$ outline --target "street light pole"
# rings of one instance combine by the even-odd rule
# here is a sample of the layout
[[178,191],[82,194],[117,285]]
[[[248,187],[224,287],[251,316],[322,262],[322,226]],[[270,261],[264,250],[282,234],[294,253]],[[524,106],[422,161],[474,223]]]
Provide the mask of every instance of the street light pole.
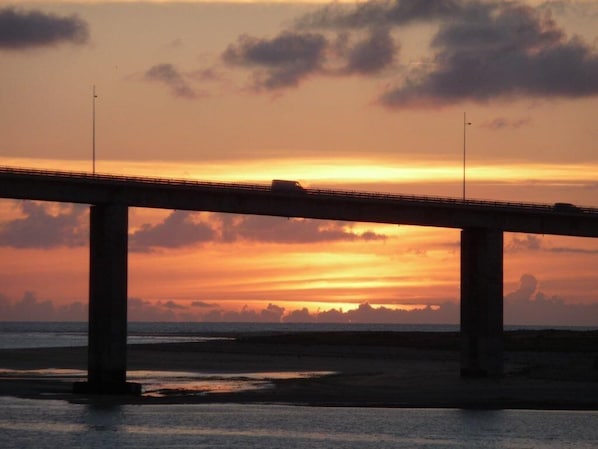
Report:
[[463,127],[463,201],[465,201],[466,197],[466,130],[468,125],[471,125],[471,122],[467,122],[466,116],[466,112],[464,112]]
[[96,143],[95,140],[95,102],[97,97],[96,92],[95,85],[93,85],[92,102],[92,172],[95,176]]

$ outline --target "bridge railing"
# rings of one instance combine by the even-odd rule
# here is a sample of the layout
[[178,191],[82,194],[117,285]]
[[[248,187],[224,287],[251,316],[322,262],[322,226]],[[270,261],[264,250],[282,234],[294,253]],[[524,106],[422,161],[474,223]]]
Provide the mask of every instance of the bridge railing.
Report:
[[[328,189],[317,189],[307,188],[300,193],[322,197],[373,200],[411,202],[442,206],[451,205],[465,207],[469,209],[478,207],[485,208],[492,207],[498,209],[511,211],[515,210],[546,213],[571,213],[598,214],[598,208],[573,205],[567,205],[566,210],[560,209],[553,204],[515,202],[477,199],[464,199],[449,197],[386,193]],[[193,180],[188,179],[150,177],[66,171],[35,169],[0,167],[0,174],[27,176],[31,175],[87,181],[94,183],[120,183],[157,184],[175,186],[200,187],[230,191],[236,190],[272,193],[270,184],[266,185],[243,183],[229,183]]]

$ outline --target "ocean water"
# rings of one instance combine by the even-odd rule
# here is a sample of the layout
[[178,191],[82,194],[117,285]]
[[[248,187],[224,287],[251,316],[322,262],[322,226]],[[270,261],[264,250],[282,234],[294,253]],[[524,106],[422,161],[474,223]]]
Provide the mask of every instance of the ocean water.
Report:
[[[337,331],[394,331],[455,332],[459,330],[459,325],[449,324],[444,325],[432,324],[391,324],[333,323],[217,323],[177,322],[173,323],[153,322],[129,322],[128,327],[128,344],[205,341],[209,339],[232,338],[239,334],[251,334],[282,332]],[[4,322],[0,321],[0,349],[13,348],[57,347],[87,346],[87,322]],[[551,329],[597,330],[597,327],[559,327],[551,326]],[[519,329],[542,329],[547,327],[529,326],[505,326],[506,330]]]
[[576,449],[596,449],[598,441],[598,412],[536,411],[529,410],[471,411],[452,409],[408,409],[312,407],[294,406],[222,404],[214,405],[85,405],[49,400],[30,400],[0,397],[0,445],[3,449],[52,448],[195,448],[326,449],[443,448]]
[[[128,344],[204,341],[208,339],[229,338],[239,334],[256,333],[320,331],[427,331],[431,332],[446,331],[458,331],[458,325],[422,325],[341,323],[343,324],[308,323],[304,324],[292,323],[207,323],[187,322],[179,323],[129,322],[128,327]],[[87,346],[87,322],[0,322],[0,349],[13,348],[61,347]]]

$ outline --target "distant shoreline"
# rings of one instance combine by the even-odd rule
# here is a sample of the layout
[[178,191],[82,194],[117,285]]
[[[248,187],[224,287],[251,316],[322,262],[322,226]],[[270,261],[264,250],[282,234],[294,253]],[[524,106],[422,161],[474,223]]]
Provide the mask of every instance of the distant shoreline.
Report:
[[[0,374],[0,395],[40,399],[58,399],[81,403],[110,402],[143,404],[178,403],[250,403],[325,406],[402,407],[437,407],[448,408],[598,410],[598,331],[529,331],[505,332],[505,376],[500,379],[462,379],[459,375],[459,335],[455,332],[308,332],[265,335],[239,335],[236,340],[222,340],[194,343],[163,343],[128,346],[128,368],[132,370],[160,370],[232,373],[290,371],[328,371],[336,374],[321,377],[272,381],[273,388],[233,393],[212,393],[192,395],[181,392],[163,397],[87,396],[72,394],[72,382],[35,376],[19,377]],[[34,370],[48,368],[86,369],[86,347],[67,348],[0,349],[0,369]]]

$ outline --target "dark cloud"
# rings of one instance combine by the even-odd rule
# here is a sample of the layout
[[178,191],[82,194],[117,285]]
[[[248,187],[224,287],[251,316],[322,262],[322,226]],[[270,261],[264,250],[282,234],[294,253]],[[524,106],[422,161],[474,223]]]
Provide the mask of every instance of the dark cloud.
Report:
[[367,38],[348,48],[341,48],[343,55],[346,59],[346,65],[345,72],[349,73],[366,74],[372,74],[377,73],[391,65],[395,59],[395,55],[398,51],[398,47],[394,42],[392,37],[388,29],[376,29],[371,32]]
[[164,63],[155,65],[146,71],[144,76],[146,80],[161,82],[168,86],[174,96],[189,99],[193,99],[197,97],[196,93],[186,81],[183,75],[171,64]]
[[5,246],[17,248],[39,248],[46,249],[64,246],[68,247],[85,246],[88,241],[88,220],[86,220],[88,210],[87,206],[61,206],[57,214],[52,214],[48,212],[49,205],[26,201],[18,203],[25,217],[0,224],[0,246]]
[[510,252],[531,251],[539,251],[559,253],[593,254],[598,254],[598,249],[560,246],[549,246],[542,244],[544,243],[542,238],[535,235],[531,235],[527,234],[523,236],[515,234],[505,246],[506,251]]
[[505,323],[512,324],[543,325],[563,325],[596,326],[598,313],[598,304],[566,304],[563,298],[556,296],[549,296],[538,290],[539,283],[533,275],[526,274],[521,277],[519,288],[505,296],[504,317]]
[[214,308],[219,307],[218,304],[205,302],[206,301],[193,301],[191,304],[192,307],[205,308]]
[[384,240],[386,236],[369,231],[362,234],[354,233],[350,226],[345,223],[330,221],[302,219],[289,219],[277,217],[244,216],[241,220],[235,223],[234,228],[226,231],[227,239],[240,239],[264,242],[281,243],[312,243],[328,241],[375,240]]
[[530,251],[536,251],[542,249],[542,239],[536,235],[526,234],[522,236],[515,234],[505,246],[506,251],[511,252]]
[[558,253],[567,253],[588,254],[598,254],[598,249],[581,248],[565,247],[552,247],[548,249],[548,251]]
[[214,240],[216,237],[216,231],[207,223],[194,221],[194,216],[201,217],[201,215],[196,213],[181,211],[174,211],[166,217],[164,221],[156,225],[152,225],[146,224],[129,236],[130,248],[134,251],[147,251],[157,248],[178,248],[203,242]]
[[181,211],[174,211],[164,221],[155,225],[146,225],[130,235],[131,249],[138,251],[147,251],[153,248],[176,248],[210,241],[225,243],[229,243],[241,240],[269,243],[286,243],[295,244],[323,242],[327,241],[382,240],[387,237],[372,231],[367,231],[360,234],[353,231],[350,224],[331,221],[303,219],[290,219],[278,217],[222,214],[213,214],[205,217],[201,214]]
[[498,117],[493,119],[482,124],[481,126],[485,128],[496,130],[511,129],[515,128],[516,129],[525,126],[529,125],[531,122],[530,118],[513,119],[509,119],[502,117]]
[[472,2],[476,9],[466,9],[462,16],[442,24],[431,45],[436,52],[433,63],[428,71],[411,74],[402,85],[385,93],[381,99],[383,104],[393,107],[413,105],[441,105],[465,100],[486,101],[498,98],[527,97],[580,97],[598,95],[598,54],[587,44],[578,37],[567,38],[564,33],[548,15],[541,15],[539,11],[516,2],[480,3]]
[[240,36],[236,44],[231,44],[222,55],[224,61],[231,64],[260,69],[255,75],[255,88],[274,89],[298,85],[306,77],[320,70],[324,60],[327,41],[323,35],[312,33],[300,33],[287,31],[270,40],[251,37],[247,35]]
[[[598,54],[593,47],[576,36],[568,37],[552,18],[546,6],[531,7],[521,1],[467,0],[401,0],[371,1],[354,5],[336,4],[325,6],[296,20],[292,29],[271,40],[242,36],[222,54],[225,61],[253,69],[256,87],[266,89],[295,87],[309,75],[379,75],[382,70],[394,66],[398,70],[384,72],[396,78],[388,81],[390,86],[379,98],[380,104],[395,108],[410,106],[437,106],[465,101],[483,102],[511,98],[574,98],[598,95]],[[438,28],[431,41],[427,63],[409,67],[399,64],[400,44],[392,33],[413,24],[433,24]],[[496,129],[523,126],[527,121],[511,121],[500,119],[489,125]],[[330,36],[337,32],[336,40]]]
[[86,321],[88,318],[88,310],[87,305],[81,302],[76,302],[64,305],[57,305],[51,300],[41,300],[32,292],[25,292],[22,298],[15,301],[11,301],[6,297],[0,293],[0,316],[3,321]]
[[505,296],[505,301],[511,303],[527,302],[531,300],[533,294],[536,290],[538,285],[537,279],[532,275],[528,274],[523,274],[520,279],[520,285],[518,289],[506,295]]
[[423,323],[430,324],[456,324],[459,320],[459,305],[450,301],[442,304],[434,306],[427,306],[411,310],[405,310],[382,306],[377,307],[373,307],[368,303],[360,304],[358,308],[346,311],[345,314],[350,322],[375,323],[400,323],[419,324]]
[[462,12],[464,1],[454,0],[406,0],[384,1],[372,0],[352,6],[335,3],[327,5],[316,11],[303,16],[296,21],[296,27],[301,28],[367,28],[375,26],[407,25],[416,22],[450,18]]
[[289,323],[310,323],[317,322],[317,316],[310,314],[307,308],[303,308],[296,310],[292,311],[284,317],[284,322]]
[[[166,321],[170,322],[185,321],[220,322],[258,322],[363,323],[440,324],[459,324],[460,307],[457,301],[447,301],[409,311],[386,306],[375,307],[366,302],[347,310],[337,309],[321,310],[311,313],[306,308],[291,310],[272,303],[262,309],[255,309],[245,306],[240,310],[228,310],[201,302],[192,303],[190,307],[171,301],[150,301],[137,298],[128,298],[128,316],[131,321]],[[519,287],[514,291],[507,294],[504,299],[504,322],[509,325],[539,325],[596,326],[598,322],[598,304],[567,304],[564,299],[557,296],[549,296],[539,290],[540,283],[532,274],[524,274],[521,278]],[[83,321],[87,319],[87,304],[80,302],[57,306],[52,300],[39,300],[34,293],[26,292],[20,300],[12,301],[0,293],[0,316],[3,320],[22,321],[62,321],[66,320]],[[193,311],[193,307],[201,309]]]
[[156,303],[138,298],[133,297],[128,299],[128,319],[131,321],[154,322],[158,322],[181,321],[174,310],[164,307],[160,302]]
[[176,310],[183,310],[187,309],[187,307],[171,300],[167,300],[169,301],[163,302],[159,301],[158,304],[159,307],[163,307],[167,309]]
[[[287,243],[296,244],[332,241],[346,241],[361,240],[365,241],[384,240],[386,236],[373,231],[355,232],[351,224],[332,221],[301,219],[289,219],[277,217],[221,214],[204,214],[197,212],[173,211],[162,221],[156,224],[144,224],[140,228],[129,234],[129,246],[131,251],[146,252],[161,248],[175,249],[207,242],[228,243],[243,240],[271,243]],[[88,207],[76,205],[53,205],[55,209],[52,213],[50,203],[46,204],[27,201],[17,203],[24,217],[0,223],[0,246],[19,248],[53,248],[62,246],[75,247],[88,245],[89,229]]]
[[49,46],[65,42],[80,44],[86,43],[89,38],[88,24],[77,16],[62,17],[37,11],[25,11],[10,7],[0,8],[0,49],[17,50],[26,49],[43,46]]
[[210,322],[246,322],[259,323],[272,322],[277,323],[281,322],[285,310],[284,308],[270,303],[265,309],[259,310],[252,309],[245,305],[240,311],[220,310],[213,310],[203,315],[200,320]]

